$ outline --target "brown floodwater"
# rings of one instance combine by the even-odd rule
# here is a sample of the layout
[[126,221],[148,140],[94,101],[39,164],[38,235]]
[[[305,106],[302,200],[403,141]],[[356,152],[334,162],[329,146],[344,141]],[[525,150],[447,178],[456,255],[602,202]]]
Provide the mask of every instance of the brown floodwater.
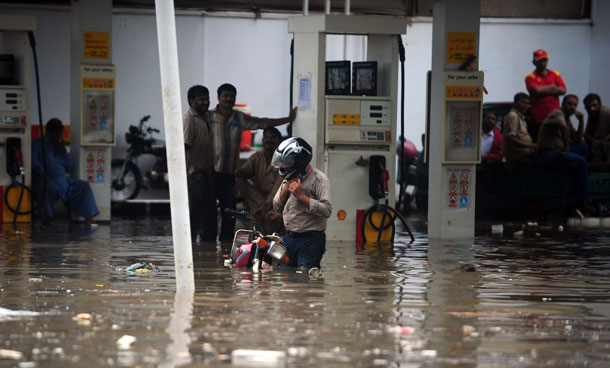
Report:
[[[321,277],[313,279],[295,271],[276,270],[259,274],[223,266],[231,244],[194,244],[195,295],[176,295],[169,219],[151,217],[143,219],[116,218],[111,224],[89,229],[79,225],[57,225],[35,232],[27,224],[16,228],[5,224],[0,235],[0,367],[99,367],[114,366],[171,367],[258,366],[280,367],[610,367],[610,231],[558,231],[553,228],[526,230],[523,238],[514,239],[508,227],[504,236],[491,236],[487,226],[480,228],[474,242],[428,242],[423,221],[411,221],[416,241],[411,245],[406,234],[399,234],[395,245],[368,245],[359,249],[350,242],[328,242]],[[125,267],[140,260],[157,264],[160,273],[135,275],[126,273]]]

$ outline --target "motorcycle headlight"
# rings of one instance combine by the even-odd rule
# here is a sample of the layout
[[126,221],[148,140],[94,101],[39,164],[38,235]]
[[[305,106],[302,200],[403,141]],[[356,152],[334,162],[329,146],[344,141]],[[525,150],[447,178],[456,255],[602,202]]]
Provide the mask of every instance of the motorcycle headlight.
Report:
[[267,251],[270,256],[278,260],[280,260],[283,258],[287,251],[285,247],[281,244],[277,242],[273,241],[272,240]]

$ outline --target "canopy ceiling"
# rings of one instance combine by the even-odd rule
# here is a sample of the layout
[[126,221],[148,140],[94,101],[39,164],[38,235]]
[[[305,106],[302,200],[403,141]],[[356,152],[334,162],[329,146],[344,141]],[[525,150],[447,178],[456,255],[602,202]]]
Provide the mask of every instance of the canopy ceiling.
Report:
[[[591,0],[481,0],[481,17],[549,18],[565,18],[569,19],[590,18],[591,6]],[[293,13],[301,13],[303,9],[303,0],[174,0],[176,9],[212,12],[232,11],[257,13],[268,12]],[[350,9],[352,14],[368,14],[406,16],[431,16],[434,0],[351,0]],[[113,0],[114,8],[154,9],[155,0]],[[0,0],[0,4],[50,5],[69,6],[71,0]],[[309,0],[309,13],[324,13],[325,0]],[[332,0],[331,5],[332,12],[344,12],[345,0]]]

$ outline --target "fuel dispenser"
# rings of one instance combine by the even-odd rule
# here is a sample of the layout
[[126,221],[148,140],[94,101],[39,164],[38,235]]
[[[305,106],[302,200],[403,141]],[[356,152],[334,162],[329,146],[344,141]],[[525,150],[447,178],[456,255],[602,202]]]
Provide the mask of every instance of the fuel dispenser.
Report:
[[[293,92],[298,99],[299,112],[295,123],[292,127],[292,135],[301,137],[311,143],[314,149],[312,164],[325,171],[331,183],[331,197],[333,212],[327,223],[327,240],[353,241],[360,237],[361,230],[358,226],[358,220],[380,197],[371,200],[369,193],[369,176],[371,161],[371,156],[381,156],[387,175],[388,186],[381,197],[394,201],[395,194],[395,179],[396,156],[394,148],[397,140],[396,127],[398,64],[399,60],[397,38],[406,32],[406,19],[401,17],[346,15],[331,15],[289,16],[288,31],[294,35],[293,46],[294,61],[293,82]],[[350,68],[341,69],[341,65],[349,65],[349,61],[337,62],[327,61],[327,37],[348,36],[357,36],[363,40],[362,55],[354,56],[354,60],[375,68],[370,75],[375,75],[373,81],[365,79],[367,87],[373,88],[369,93],[360,93],[355,75],[352,91],[345,84],[333,85],[330,94],[326,81],[328,75],[338,76],[350,81]],[[354,63],[354,74],[358,71]]]
[[0,15],[0,159],[0,223],[13,222],[31,222],[32,197],[30,189],[31,183],[31,135],[29,123],[29,115],[27,103],[30,83],[31,53],[27,32],[35,30],[35,18],[26,16]]

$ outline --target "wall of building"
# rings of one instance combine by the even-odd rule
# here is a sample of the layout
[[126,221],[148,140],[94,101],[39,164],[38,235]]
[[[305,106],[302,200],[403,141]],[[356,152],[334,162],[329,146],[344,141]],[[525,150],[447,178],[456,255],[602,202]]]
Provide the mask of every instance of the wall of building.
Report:
[[[286,116],[289,104],[290,40],[285,19],[250,19],[206,17],[181,15],[176,18],[183,110],[187,110],[186,91],[192,84],[204,84],[210,88],[212,105],[216,104],[216,87],[224,82],[234,83],[238,89],[238,103],[247,103],[253,115],[275,117]],[[549,67],[561,73],[568,87],[568,91],[582,97],[591,90],[597,90],[606,100],[610,100],[608,77],[602,66],[609,62],[608,26],[599,20],[593,28],[588,22],[496,20],[483,20],[481,26],[480,51],[480,69],[484,71],[487,91],[486,101],[511,101],[514,93],[524,90],[524,77],[535,68],[531,62],[533,49],[544,48],[550,53]],[[125,147],[123,135],[130,124],[135,124],[144,115],[151,115],[151,123],[161,129],[162,110],[155,15],[115,14],[112,37],[113,61],[117,68],[116,114],[118,145],[113,150],[113,157],[123,157]],[[43,120],[56,116],[67,121],[69,117],[69,79],[70,15],[68,11],[6,9],[2,11],[20,14],[31,14],[37,16],[38,28],[36,32],[41,80]],[[432,32],[431,19],[416,19],[408,27],[404,40],[406,48],[405,136],[420,148],[425,118],[426,73],[430,68]],[[348,51],[343,53],[344,40],[335,38],[328,41],[328,58],[337,60],[345,55],[356,61],[365,50],[359,38],[348,40]],[[597,3],[598,18],[610,17],[610,4]],[[32,109],[37,104],[32,93]]]

